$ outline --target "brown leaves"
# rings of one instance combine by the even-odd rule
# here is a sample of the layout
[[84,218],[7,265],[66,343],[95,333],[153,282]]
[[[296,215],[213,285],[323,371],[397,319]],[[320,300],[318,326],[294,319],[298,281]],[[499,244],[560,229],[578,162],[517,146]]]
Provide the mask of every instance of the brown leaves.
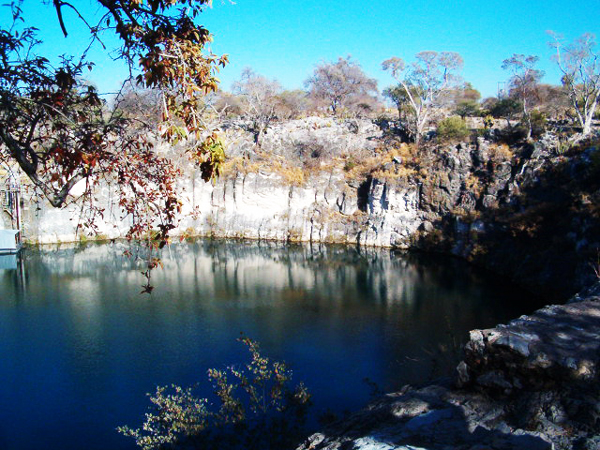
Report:
[[[94,88],[82,82],[84,70],[90,71],[94,65],[82,55],[66,55],[56,69],[45,57],[35,55],[37,40],[34,29],[20,26],[21,11],[17,6],[14,12],[14,27],[0,31],[0,144],[0,156],[7,156],[17,161],[36,187],[54,206],[59,207],[76,200],[82,204],[87,229],[94,229],[94,219],[103,215],[93,195],[97,185],[114,184],[123,215],[132,221],[127,238],[145,240],[149,246],[160,248],[168,242],[169,233],[176,227],[181,207],[176,186],[180,172],[168,158],[156,154],[150,141],[153,135],[139,132],[135,125],[138,119],[109,110]],[[101,31],[109,29],[116,32],[122,44],[118,54],[134,69],[136,65],[142,73],[136,78],[142,86],[162,91],[163,107],[162,122],[159,126],[163,139],[169,143],[200,139],[204,131],[202,124],[203,95],[218,90],[217,70],[228,62],[227,56],[216,56],[204,48],[212,39],[208,31],[193,20],[210,0],[100,0],[100,4],[105,12],[97,26],[90,26],[91,40],[99,39]],[[203,178],[208,181],[218,175],[225,157],[223,144],[216,135],[211,135],[192,151],[192,157],[200,166]],[[77,199],[70,196],[71,189],[79,182],[85,182],[84,193]],[[144,292],[152,292],[149,280],[155,265],[148,267]]]

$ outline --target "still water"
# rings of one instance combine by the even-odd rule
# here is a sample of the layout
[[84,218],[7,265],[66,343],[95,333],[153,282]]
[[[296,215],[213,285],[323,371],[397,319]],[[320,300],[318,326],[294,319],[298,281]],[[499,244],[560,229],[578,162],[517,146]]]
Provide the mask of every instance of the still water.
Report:
[[293,368],[295,381],[304,381],[313,395],[315,413],[329,408],[337,412],[359,408],[369,400],[369,379],[385,391],[397,389],[407,383],[419,383],[450,372],[470,329],[489,327],[537,308],[531,297],[503,280],[478,272],[457,260],[429,256],[396,254],[386,250],[323,246],[287,246],[271,243],[197,241],[172,245],[162,252],[163,269],[153,272],[153,295],[141,295],[140,261],[124,256],[125,244],[76,246],[24,251],[19,264],[0,263],[0,450],[132,449],[134,441],[115,432],[117,425],[140,426],[149,403],[145,394],[159,385],[176,384],[188,386],[200,381],[208,393],[206,370],[244,361],[247,352],[236,340],[241,332],[260,342],[264,355],[285,361]]

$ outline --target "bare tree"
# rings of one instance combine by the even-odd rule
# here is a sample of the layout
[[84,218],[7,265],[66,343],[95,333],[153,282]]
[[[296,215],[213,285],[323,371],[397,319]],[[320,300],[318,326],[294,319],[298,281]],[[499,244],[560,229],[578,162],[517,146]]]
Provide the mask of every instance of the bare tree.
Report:
[[584,34],[572,43],[564,45],[562,37],[554,33],[550,33],[554,40],[548,44],[556,50],[554,58],[563,75],[562,84],[566,89],[571,105],[574,109],[578,123],[582,128],[583,136],[588,135],[591,131],[592,122],[600,94],[600,64],[598,60],[598,55],[594,50],[596,45],[595,36],[589,33]]
[[220,90],[208,97],[208,102],[215,113],[216,113],[218,120],[222,120],[233,117],[238,117],[244,115],[244,108],[242,104],[242,99],[236,95],[226,91]]
[[570,109],[570,104],[566,90],[563,86],[559,86],[546,84],[540,84],[538,87],[538,105],[535,107],[552,119],[558,119],[562,117],[569,117],[573,118]]
[[242,73],[240,81],[236,82],[233,87],[234,92],[242,97],[242,102],[245,116],[251,121],[251,130],[254,136],[254,141],[257,146],[260,146],[262,136],[272,121],[276,119],[276,110],[278,102],[278,96],[282,89],[278,82],[257,74],[251,68],[246,68]]
[[408,65],[400,58],[394,57],[387,60],[382,63],[383,70],[390,71],[405,93],[413,113],[413,122],[409,125],[418,146],[426,125],[431,118],[433,110],[439,107],[445,98],[445,94],[456,88],[460,80],[457,74],[461,69],[463,64],[462,57],[456,52],[443,52],[425,51],[417,54],[413,63]]
[[534,68],[540,58],[532,55],[527,56],[520,54],[513,54],[513,56],[503,61],[502,68],[511,72],[512,75],[509,81],[510,91],[513,97],[516,97],[521,104],[522,112],[524,121],[527,126],[527,139],[531,138],[533,129],[531,117],[532,108],[537,96],[537,90],[539,82],[543,76],[544,72]]
[[359,115],[374,108],[377,102],[377,81],[366,75],[359,64],[354,62],[349,55],[346,59],[339,57],[337,62],[325,62],[317,65],[313,74],[305,83],[311,97],[325,101],[328,107],[335,116],[343,112]]
[[288,120],[297,118],[308,109],[308,105],[309,103],[306,92],[299,90],[285,90],[278,95],[276,105],[276,114],[278,119],[283,119]]

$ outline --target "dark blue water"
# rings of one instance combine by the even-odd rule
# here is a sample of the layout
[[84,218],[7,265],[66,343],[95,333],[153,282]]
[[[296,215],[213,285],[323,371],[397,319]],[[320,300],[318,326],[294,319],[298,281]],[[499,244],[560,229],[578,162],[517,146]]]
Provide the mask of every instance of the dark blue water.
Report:
[[0,450],[132,449],[133,441],[116,433],[117,425],[140,426],[149,403],[146,395],[158,386],[174,383],[186,386],[202,381],[208,394],[207,368],[221,368],[244,360],[247,351],[236,340],[241,332],[260,342],[264,353],[293,367],[295,380],[303,380],[313,395],[316,411],[328,408],[338,412],[361,407],[369,398],[368,378],[385,390],[397,389],[407,383],[418,383],[451,371],[470,329],[489,327],[535,309],[530,297],[503,280],[478,273],[458,261],[437,257],[407,256],[384,250],[361,250],[342,247],[285,246],[271,243],[198,242],[173,245],[162,254],[165,268],[153,274],[155,289],[151,296],[139,294],[143,281],[138,260],[123,256],[124,244],[78,246],[24,251],[19,265],[0,264],[0,284]]

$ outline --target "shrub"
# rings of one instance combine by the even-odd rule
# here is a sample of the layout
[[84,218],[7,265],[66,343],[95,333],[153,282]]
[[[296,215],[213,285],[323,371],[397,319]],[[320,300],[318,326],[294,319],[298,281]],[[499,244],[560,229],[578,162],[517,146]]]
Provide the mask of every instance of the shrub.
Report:
[[547,119],[545,114],[537,110],[533,110],[531,113],[530,118],[532,130],[532,135],[538,137],[542,135],[546,131],[547,127]]
[[174,385],[170,387],[157,387],[156,393],[150,396],[151,412],[147,413],[145,423],[137,430],[127,426],[119,427],[118,432],[135,439],[137,445],[144,450],[155,450],[184,448],[264,450],[294,448],[302,437],[307,410],[310,405],[310,396],[302,383],[292,388],[291,383],[292,373],[284,363],[273,361],[261,355],[257,343],[246,337],[237,339],[246,345],[251,356],[251,362],[239,368],[232,366],[225,370],[209,369],[208,373],[219,408],[212,410],[208,399],[197,397],[193,388],[184,388]]
[[443,142],[454,142],[463,140],[470,135],[470,131],[467,127],[466,122],[458,116],[454,116],[441,120],[438,125],[437,134],[439,139]]
[[493,163],[497,164],[508,161],[511,161],[514,155],[512,150],[507,144],[503,143],[494,143],[489,146],[489,155],[490,159]]

